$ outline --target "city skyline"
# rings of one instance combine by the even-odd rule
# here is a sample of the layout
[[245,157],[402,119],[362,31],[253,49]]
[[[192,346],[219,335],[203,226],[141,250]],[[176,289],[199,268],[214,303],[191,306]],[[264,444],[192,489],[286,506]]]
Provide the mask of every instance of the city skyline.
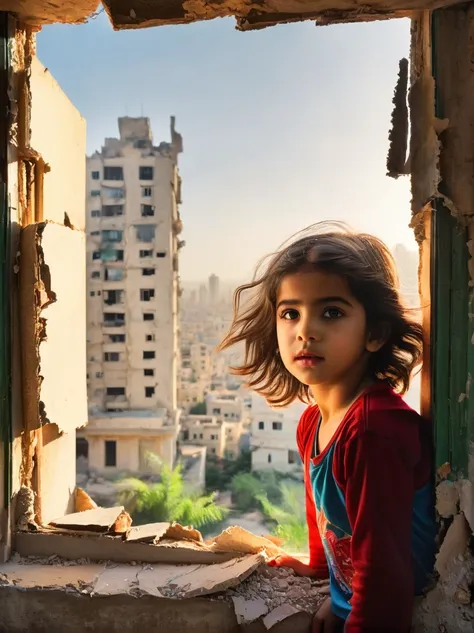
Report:
[[414,247],[410,218],[409,178],[388,179],[385,166],[393,96],[399,60],[409,52],[409,20],[318,29],[309,23],[287,25],[253,33],[236,33],[232,20],[220,20],[193,25],[114,33],[104,14],[84,25],[45,27],[38,35],[38,54],[86,120],[88,132],[87,154],[100,149],[104,136],[114,136],[118,116],[148,116],[157,142],[168,140],[167,120],[173,114],[185,141],[180,169],[183,179],[183,248],[181,278],[207,278],[212,271],[223,279],[249,279],[258,261],[295,233],[322,219],[338,219],[382,237],[392,248],[398,241]]

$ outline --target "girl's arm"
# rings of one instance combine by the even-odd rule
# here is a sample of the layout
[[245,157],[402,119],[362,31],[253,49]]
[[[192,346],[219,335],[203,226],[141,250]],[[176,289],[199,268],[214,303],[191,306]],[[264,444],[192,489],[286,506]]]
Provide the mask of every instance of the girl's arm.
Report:
[[414,592],[411,551],[411,539],[414,487],[413,464],[397,442],[373,432],[366,432],[349,441],[345,448],[345,495],[348,517],[353,531],[351,548],[354,567],[352,609],[344,629],[345,633],[408,633],[411,626]]

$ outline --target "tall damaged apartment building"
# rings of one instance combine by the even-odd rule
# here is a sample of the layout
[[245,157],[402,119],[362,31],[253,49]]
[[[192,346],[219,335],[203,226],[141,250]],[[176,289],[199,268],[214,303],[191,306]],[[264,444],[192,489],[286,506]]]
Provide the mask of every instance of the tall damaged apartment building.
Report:
[[118,120],[120,138],[107,138],[102,149],[87,159],[86,191],[87,271],[87,335],[89,424],[78,433],[78,453],[87,453],[89,468],[102,473],[118,471],[146,472],[153,468],[152,453],[171,466],[175,458],[179,419],[177,405],[178,325],[179,280],[178,271],[178,251],[183,244],[178,237],[182,227],[179,212],[181,182],[178,172],[178,156],[182,149],[182,139],[175,129],[174,117],[171,121],[171,142],[154,146],[149,119],[124,117]]

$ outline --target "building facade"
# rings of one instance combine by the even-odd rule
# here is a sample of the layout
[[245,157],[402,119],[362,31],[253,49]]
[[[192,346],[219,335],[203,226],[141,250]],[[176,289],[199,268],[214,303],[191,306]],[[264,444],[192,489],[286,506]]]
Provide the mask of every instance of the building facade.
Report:
[[[168,463],[173,460],[168,441],[170,437],[176,438],[178,418],[177,407],[177,371],[179,359],[178,332],[179,291],[178,252],[183,243],[178,237],[182,227],[179,211],[181,182],[178,172],[178,156],[182,149],[182,141],[171,118],[171,141],[154,146],[149,120],[143,117],[135,118],[124,117],[118,120],[120,138],[107,138],[102,149],[87,159],[86,223],[87,235],[87,325],[89,425],[83,432],[86,436],[94,431],[94,438],[103,430],[117,434],[116,438],[103,439],[102,454],[97,448],[89,454],[90,466],[96,469],[119,467],[118,458],[112,459],[111,442],[123,442],[135,430],[143,435],[149,445],[151,431],[149,420],[163,418],[162,414],[150,417],[145,425],[142,411],[166,412],[168,423],[158,425],[157,432],[160,438],[167,435],[167,441],[158,443],[166,448],[160,456]],[[117,420],[126,413],[128,422],[126,430]],[[121,454],[117,445],[115,455]],[[142,457],[133,462],[142,463]]]

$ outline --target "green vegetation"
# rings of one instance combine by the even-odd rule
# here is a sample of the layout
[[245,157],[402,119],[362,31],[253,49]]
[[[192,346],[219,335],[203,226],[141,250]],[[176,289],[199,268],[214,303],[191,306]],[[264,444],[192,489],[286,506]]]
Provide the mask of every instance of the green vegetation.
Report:
[[237,458],[232,460],[219,458],[212,455],[207,456],[205,480],[206,480],[206,489],[208,492],[213,491],[224,491],[230,489],[234,477],[239,474],[246,473],[250,473],[251,467],[251,450],[244,450]]
[[263,494],[257,495],[262,507],[264,514],[273,525],[273,534],[282,539],[285,548],[301,553],[306,552],[308,548],[308,533],[305,510],[304,486],[291,483],[282,483],[280,488],[281,494],[281,500],[278,506],[274,504]]
[[200,402],[190,408],[190,414],[195,415],[205,415],[206,413],[206,406],[205,402]]
[[215,504],[216,493],[204,495],[186,493],[183,481],[181,465],[172,469],[166,466],[160,466],[160,481],[156,483],[148,483],[136,478],[128,478],[121,482],[123,490],[120,496],[120,502],[132,516],[135,524],[139,525],[145,523],[175,521],[185,525],[191,525],[197,528],[208,528],[221,522],[227,516],[228,510]]

